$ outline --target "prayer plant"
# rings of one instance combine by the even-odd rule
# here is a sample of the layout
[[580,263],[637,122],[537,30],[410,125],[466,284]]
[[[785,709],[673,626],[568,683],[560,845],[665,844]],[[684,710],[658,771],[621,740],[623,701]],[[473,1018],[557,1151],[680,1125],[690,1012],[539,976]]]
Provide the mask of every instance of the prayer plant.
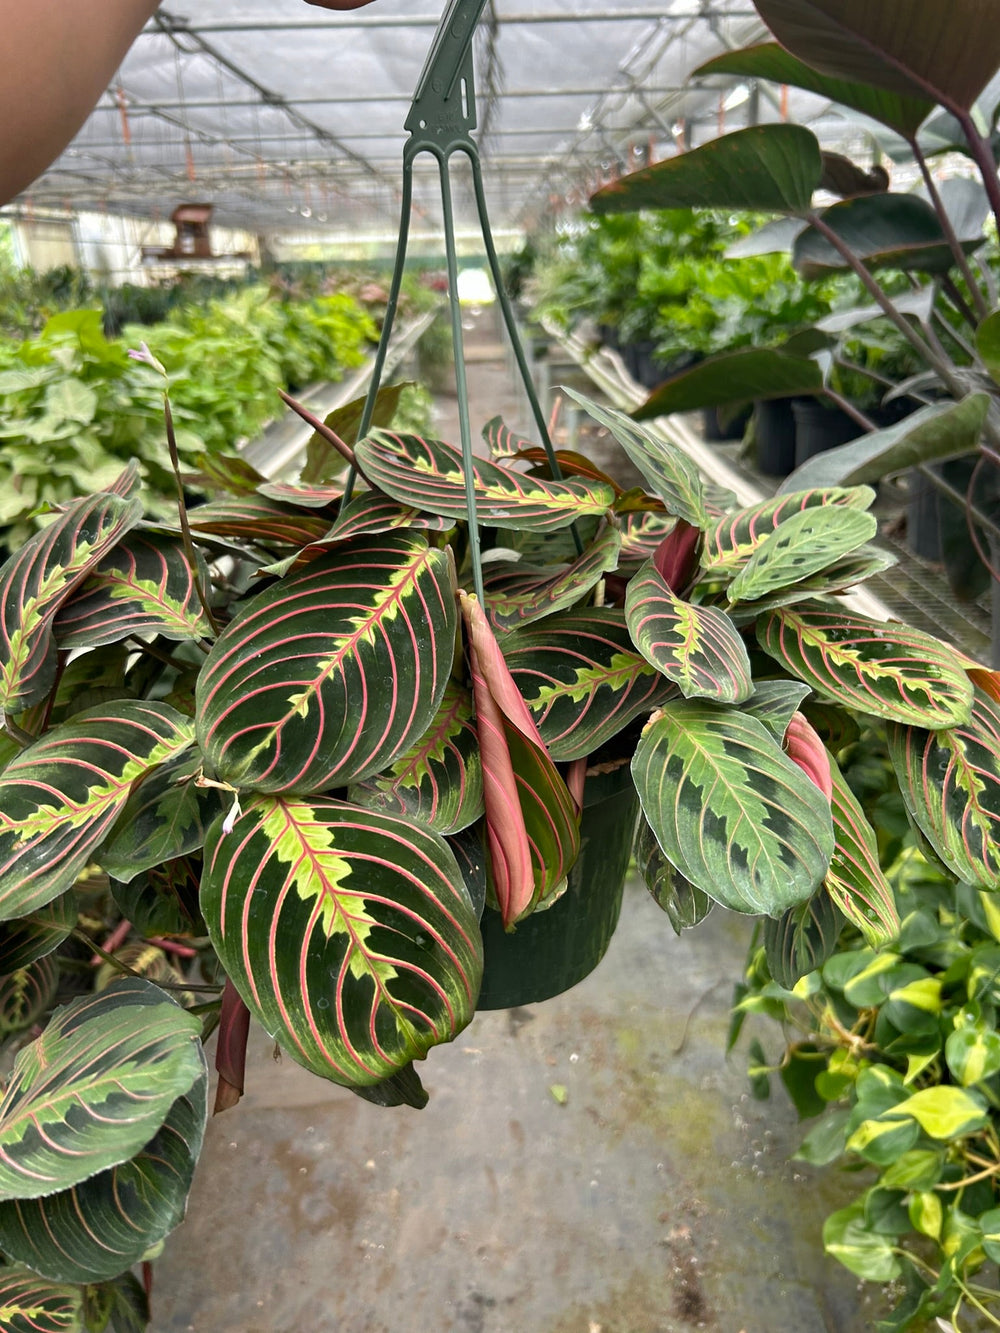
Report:
[[890,727],[895,780],[913,820],[957,880],[1000,888],[1000,679],[924,633],[864,616],[834,596],[883,566],[866,486],[802,491],[735,512],[657,432],[576,396],[640,469],[646,487],[625,491],[582,455],[563,451],[556,481],[541,449],[493,421],[469,476],[454,445],[378,427],[394,403],[391,389],[369,435],[357,440],[358,404],[319,423],[298,483],[269,483],[236,457],[211,463],[218,498],[182,514],[179,527],[145,521],[134,466],[105,491],[67,504],[0,569],[0,703],[6,723],[0,787],[0,1023],[13,1064],[0,1110],[0,1309],[41,1329],[142,1327],[144,1293],[128,1270],[151,1255],[183,1213],[209,1104],[203,1042],[216,1028],[217,1110],[238,1100],[251,1017],[304,1067],[383,1106],[426,1102],[414,1063],[461,1032],[479,1008],[543,999],[593,967],[613,932],[631,852],[675,928],[698,922],[714,904],[770,920],[793,972],[845,916],[872,948],[892,940],[900,926],[870,825],[835,760],[858,717]]

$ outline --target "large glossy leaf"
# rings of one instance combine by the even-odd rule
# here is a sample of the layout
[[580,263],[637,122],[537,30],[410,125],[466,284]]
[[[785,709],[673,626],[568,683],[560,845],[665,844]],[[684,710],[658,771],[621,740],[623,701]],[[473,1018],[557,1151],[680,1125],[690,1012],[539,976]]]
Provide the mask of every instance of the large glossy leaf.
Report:
[[210,833],[205,852],[202,904],[213,943],[228,974],[251,1011],[292,1057],[314,1072],[337,1083],[366,1086],[385,1079],[436,1044],[452,1039],[472,1018],[482,971],[481,941],[475,916],[457,862],[443,839],[411,822],[326,798],[259,797],[227,834],[219,820]]
[[138,499],[127,500],[104,492],[75,502],[50,525],[32,537],[0,567],[0,712],[17,713],[45,699],[55,678],[56,650],[51,626],[61,605],[114,545],[141,518],[142,507]]
[[721,518],[706,532],[701,557],[702,569],[709,575],[735,574],[752,555],[761,543],[792,515],[816,506],[837,505],[866,510],[875,498],[874,491],[866,487],[801,490],[750,506]]
[[836,0],[755,0],[756,7],[781,44],[811,66],[836,77],[869,83],[907,97],[926,98],[968,110],[1000,64],[1000,39],[993,0],[956,0],[948,5],[935,0]]
[[822,391],[823,379],[820,365],[812,359],[769,348],[742,348],[735,351],[721,353],[667,379],[656,388],[634,414],[636,420],[647,420],[658,416],[759,399],[815,394]]
[[834,953],[843,920],[830,898],[821,889],[806,901],[791,908],[776,920],[769,918],[764,922],[764,948],[771,976],[778,985],[790,990],[801,977],[820,967]]
[[570,566],[536,569],[517,566],[494,569],[486,578],[486,610],[494,629],[503,634],[551,615],[582,599],[597,583],[603,574],[616,568],[621,547],[621,536],[616,528],[608,525]]
[[[456,519],[469,519],[461,450],[441,441],[377,430],[356,445],[358,463],[370,483],[406,505]],[[548,481],[476,458],[473,468],[478,521],[503,529],[551,531],[566,527],[581,516],[601,514],[614,503],[614,488],[596,481]]]
[[51,953],[19,969],[0,976],[0,1036],[5,1037],[12,1033],[25,1031],[40,1019],[54,1000],[59,981],[59,963]]
[[833,789],[831,804],[836,845],[825,884],[826,891],[846,918],[856,925],[870,946],[881,949],[899,934],[900,921],[892,889],[881,869],[875,833],[835,761],[831,757],[830,766]]
[[822,170],[819,146],[812,132],[792,124],[771,124],[747,128],[728,134],[607,185],[591,197],[591,207],[599,214],[643,209],[706,208],[748,209],[765,212],[801,212],[809,208],[813,191],[818,187]]
[[866,434],[846,444],[813,456],[782,482],[779,492],[809,487],[843,486],[875,481],[923,462],[928,462],[971,451],[977,446],[989,408],[989,395],[975,392],[960,401],[923,407],[894,426]]
[[693,72],[697,76],[728,74],[801,88],[868,116],[887,126],[902,136],[912,138],[923,121],[935,107],[934,99],[893,92],[873,85],[869,82],[823,74],[776,43],[770,42],[728,52],[707,62]]
[[884,623],[853,614],[835,612],[825,608],[797,607],[771,612],[758,623],[758,639],[762,647],[784,667],[817,690],[825,698],[883,719],[938,729],[969,720],[973,689],[962,667],[961,660],[949,647],[921,631],[896,623]]
[[817,574],[869,541],[876,535],[878,526],[874,515],[856,508],[837,505],[811,506],[790,515],[756,547],[727,590],[730,602],[752,602]]
[[207,828],[222,810],[224,802],[218,789],[198,786],[195,781],[201,767],[201,756],[182,753],[150,773],[135,788],[116,822],[111,834],[94,858],[116,880],[128,882],[144,871],[202,848]]
[[212,535],[239,539],[267,547],[302,546],[319,539],[328,531],[330,524],[327,517],[272,500],[262,495],[256,494],[236,497],[229,497],[192,508],[188,514],[191,530]]
[[635,649],[628,632],[623,611],[612,608],[582,608],[558,614],[533,627],[517,632],[504,642],[506,662],[554,760],[567,761],[588,756],[641,715],[650,712],[667,697],[668,683]]
[[183,1220],[187,1197],[202,1144],[207,1111],[207,1067],[203,1071],[187,1094],[175,1100],[162,1126],[136,1156],[69,1189],[44,1198],[0,1201],[0,1246],[4,1254],[52,1280],[88,1284],[114,1278],[138,1262]]
[[596,421],[610,431],[654,491],[662,500],[668,513],[682,519],[693,526],[704,529],[708,524],[703,487],[697,467],[682,450],[650,435],[627,416],[611,408],[602,407],[577,391],[564,387],[562,391],[581,406]]
[[0,919],[18,918],[36,910],[72,886],[105,837],[129,796],[132,785],[146,773],[190,746],[193,729],[188,719],[166,704],[128,700],[87,710],[50,731],[19,754],[0,775]]
[[[117,641],[131,634],[157,634],[172,640],[198,639],[211,633],[197,594],[194,578],[181,542],[153,531],[133,532],[105,556],[77,590],[61,608],[54,622],[55,637],[61,649],[94,647]],[[197,575],[204,590],[210,585],[205,560],[196,551]]]
[[976,689],[970,721],[935,733],[916,727],[892,727],[889,732],[890,754],[908,811],[944,863],[962,881],[993,890],[1000,888],[1000,705]]
[[[917,195],[884,193],[846,199],[824,210],[820,216],[828,228],[835,232],[846,247],[869,268],[892,268],[928,273],[946,273],[956,262],[934,209]],[[849,268],[847,261],[826,237],[813,227],[807,227],[795,240],[792,255],[794,266],[808,279],[817,279]],[[981,235],[958,238],[964,249],[972,250],[982,243]]]
[[722,703],[738,703],[753,693],[750,663],[743,640],[725,612],[718,608],[696,605],[676,596],[651,560],[629,583],[625,603],[626,620],[634,643],[646,659],[688,698],[710,698]]
[[450,681],[437,714],[427,732],[385,772],[349,788],[348,797],[355,804],[411,818],[420,825],[445,835],[457,833],[479,819],[483,812],[483,778],[471,698],[464,688]]
[[7,1333],[84,1333],[84,1293],[79,1285],[59,1284],[50,1282],[20,1265],[0,1266],[0,1327]]
[[632,761],[632,771],[644,813],[669,861],[696,887],[732,910],[776,916],[811,896],[825,876],[834,847],[829,801],[782,751],[773,735],[762,723],[736,709],[703,702],[682,701],[668,703],[645,729]]
[[170,1000],[154,983],[132,977],[116,980],[99,994],[87,996],[57,1010],[41,1037],[19,1053],[0,1108],[0,1200],[38,1198],[69,1188],[131,1158],[145,1146],[164,1123],[175,1101],[189,1092],[205,1068],[200,1046],[201,1021]]
[[217,640],[200,673],[197,691],[197,729],[202,750],[220,777],[240,787],[305,792],[363,779],[383,770],[428,730],[440,704],[451,669],[457,624],[451,552],[431,548],[419,533],[360,538],[290,575],[251,600]]
[[0,927],[0,976],[15,971],[54,951],[68,936],[77,922],[78,912],[76,897],[72,892],[67,892],[33,913],[23,917],[6,921]]

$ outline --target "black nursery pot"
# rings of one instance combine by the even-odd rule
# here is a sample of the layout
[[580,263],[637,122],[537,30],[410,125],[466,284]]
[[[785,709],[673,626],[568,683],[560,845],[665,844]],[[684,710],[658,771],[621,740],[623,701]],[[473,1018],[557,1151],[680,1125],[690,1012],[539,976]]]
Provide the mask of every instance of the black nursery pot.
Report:
[[799,467],[809,458],[857,438],[862,432],[857,423],[842,410],[824,405],[813,398],[795,399],[792,407],[796,425],[796,441],[795,464]]
[[702,409],[702,420],[703,436],[706,442],[717,443],[740,440],[743,436],[751,414],[751,408],[742,409],[731,417],[727,411],[712,407]]
[[[543,1001],[572,987],[585,978],[603,958],[617,926],[639,807],[636,793],[626,765],[621,791],[585,806],[582,823],[582,853],[569,875],[566,891],[551,908],[531,914],[510,933],[504,932],[499,913],[487,907],[481,922],[484,945],[485,967],[478,1009],[510,1008]],[[595,783],[595,796],[600,796],[600,783]]]
[[777,398],[757,401],[754,405],[755,419],[756,456],[758,470],[766,476],[785,477],[793,471],[796,461],[796,423],[792,408],[792,398]]

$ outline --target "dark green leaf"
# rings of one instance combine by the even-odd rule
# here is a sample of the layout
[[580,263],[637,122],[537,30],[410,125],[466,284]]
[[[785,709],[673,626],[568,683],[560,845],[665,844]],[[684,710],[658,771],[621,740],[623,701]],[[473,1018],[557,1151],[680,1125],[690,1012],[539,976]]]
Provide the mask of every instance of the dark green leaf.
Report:
[[728,404],[822,392],[823,378],[819,364],[810,358],[790,354],[778,349],[748,347],[721,353],[665,380],[633,414],[637,420]]
[[995,382],[1000,383],[1000,310],[996,310],[986,317],[978,327],[976,335],[976,346],[987,370]]
[[785,989],[791,990],[800,978],[822,966],[835,950],[843,919],[824,890],[820,890],[805,902],[789,909],[778,919],[766,918],[764,925],[764,944],[769,969],[774,980]]
[[41,1018],[54,999],[59,981],[59,963],[51,953],[19,969],[0,976],[0,1037],[5,1037],[13,1033],[25,1031]]
[[[837,234],[844,246],[869,268],[894,268],[929,273],[946,273],[956,262],[934,209],[917,195],[885,193],[844,200],[823,211],[820,216],[827,227]],[[793,263],[806,279],[815,279],[850,268],[847,261],[827,238],[814,227],[807,227],[796,239],[793,249]],[[959,239],[965,250],[975,249],[984,239],[980,236]]]
[[633,852],[637,867],[652,897],[665,912],[676,934],[697,925],[706,918],[713,906],[713,900],[705,893],[693,885],[673,867],[663,854],[655,835],[644,817],[640,817],[636,833]]
[[33,913],[23,917],[9,920],[0,925],[0,975],[15,971],[54,951],[69,935],[77,921],[78,911],[75,893],[67,892]]

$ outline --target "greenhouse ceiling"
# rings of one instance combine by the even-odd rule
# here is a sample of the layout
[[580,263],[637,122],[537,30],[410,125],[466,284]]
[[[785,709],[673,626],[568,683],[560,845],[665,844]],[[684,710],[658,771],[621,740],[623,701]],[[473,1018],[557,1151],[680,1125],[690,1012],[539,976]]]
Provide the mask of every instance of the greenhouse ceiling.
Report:
[[[186,200],[213,203],[215,222],[263,233],[297,231],[357,239],[390,237],[398,226],[403,121],[444,7],[443,0],[383,0],[347,14],[308,7],[299,0],[213,0],[186,14],[183,0],[167,0],[133,47],[100,104],[69,148],[14,205],[15,209],[99,210],[160,218]],[[532,226],[542,215],[577,205],[607,172],[670,153],[751,121],[777,119],[781,110],[774,90],[686,79],[692,69],[721,50],[760,39],[765,31],[748,0],[487,0],[475,45],[479,140],[492,225],[499,235]],[[439,231],[442,199],[436,167],[426,155],[419,160],[414,195],[414,233]],[[474,221],[471,190],[457,167],[456,208],[460,231]],[[796,93],[793,114],[813,120],[827,109],[821,100]]]

